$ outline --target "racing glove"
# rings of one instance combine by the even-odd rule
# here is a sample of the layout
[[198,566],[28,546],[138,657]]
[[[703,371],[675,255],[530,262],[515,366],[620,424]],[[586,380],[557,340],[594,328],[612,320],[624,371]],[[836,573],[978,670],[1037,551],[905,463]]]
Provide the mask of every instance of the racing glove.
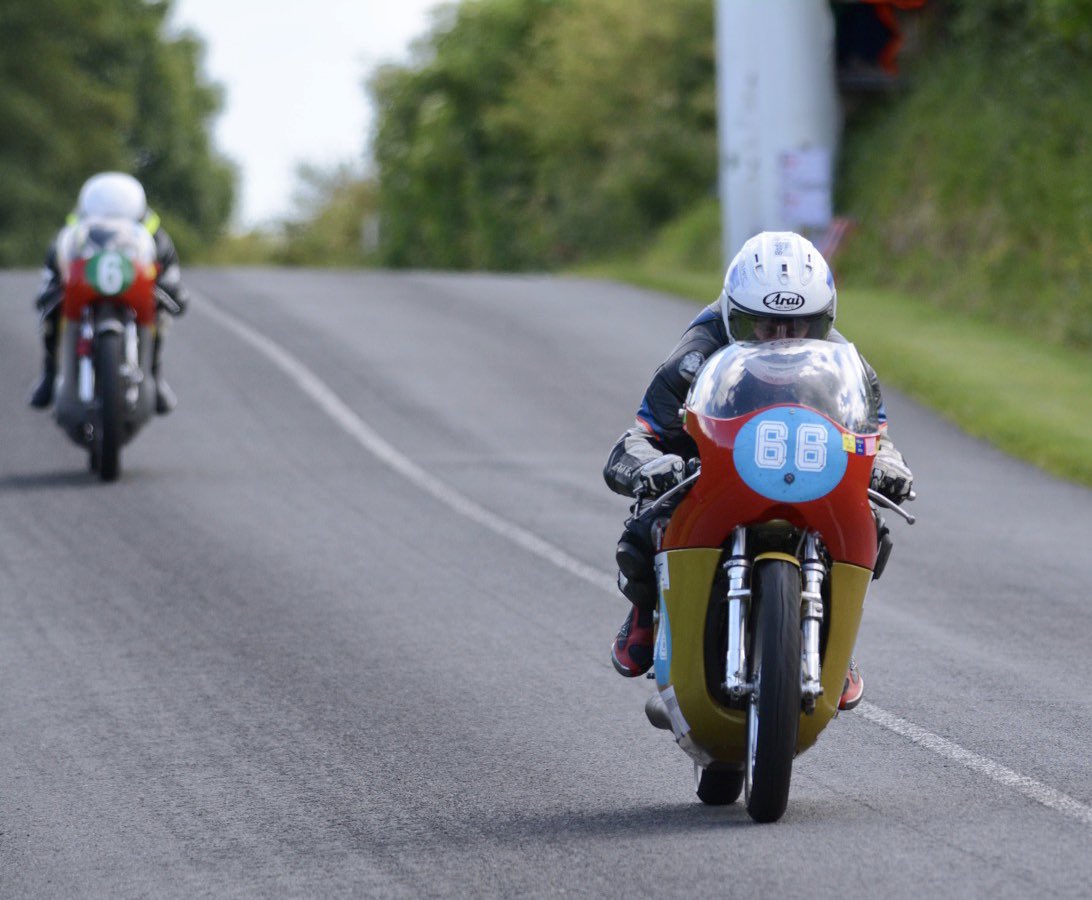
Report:
[[685,467],[682,458],[675,454],[666,454],[643,465],[635,472],[633,489],[635,494],[645,498],[655,497],[665,492],[678,484],[683,480]]
[[184,315],[188,301],[188,292],[181,288],[177,294],[173,294],[157,284],[155,288],[155,294],[157,309],[173,317]]
[[181,281],[180,267],[176,264],[171,264],[159,276],[157,282],[157,299],[159,306],[173,316],[182,316],[186,310],[189,299],[189,293]]
[[176,317],[181,316],[186,312],[189,301],[189,292],[184,286],[179,285],[173,296],[174,301],[177,307],[177,312],[173,313]]
[[61,300],[63,293],[63,289],[61,285],[57,284],[51,284],[41,291],[35,301],[35,306],[40,315],[44,317],[50,315]]
[[880,441],[874,460],[870,487],[899,504],[910,495],[913,483],[913,476],[902,455],[885,435]]

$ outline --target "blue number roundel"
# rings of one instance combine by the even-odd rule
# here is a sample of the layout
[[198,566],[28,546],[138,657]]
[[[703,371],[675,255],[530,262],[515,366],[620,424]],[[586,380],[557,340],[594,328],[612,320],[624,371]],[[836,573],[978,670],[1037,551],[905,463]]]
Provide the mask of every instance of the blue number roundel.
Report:
[[788,503],[805,502],[822,498],[839,484],[847,468],[848,456],[843,446],[841,432],[823,416],[801,407],[778,407],[761,412],[746,423],[737,436],[733,452],[735,466],[745,484],[758,494],[771,500]]

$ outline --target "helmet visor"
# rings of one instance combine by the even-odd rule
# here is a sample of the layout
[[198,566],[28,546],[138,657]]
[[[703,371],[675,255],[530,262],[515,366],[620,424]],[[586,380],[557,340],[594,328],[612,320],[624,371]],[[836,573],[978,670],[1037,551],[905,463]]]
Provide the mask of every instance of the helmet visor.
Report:
[[810,316],[779,316],[759,315],[735,309],[729,314],[729,331],[733,341],[744,342],[760,342],[783,339],[827,339],[833,323],[833,318],[829,311]]

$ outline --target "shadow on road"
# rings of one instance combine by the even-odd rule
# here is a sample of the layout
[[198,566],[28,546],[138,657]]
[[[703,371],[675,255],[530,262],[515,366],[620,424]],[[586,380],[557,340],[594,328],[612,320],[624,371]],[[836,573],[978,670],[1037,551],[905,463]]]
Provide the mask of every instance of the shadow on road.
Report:
[[478,833],[507,841],[522,841],[531,838],[541,841],[544,835],[564,835],[565,842],[582,837],[631,837],[645,834],[651,837],[672,834],[696,833],[738,827],[750,827],[752,823],[741,802],[727,806],[715,807],[686,802],[681,804],[666,804],[626,807],[624,811],[589,812],[569,811],[543,815],[522,815],[494,818],[479,824]]
[[741,801],[728,806],[709,806],[699,803],[664,804],[626,807],[624,814],[620,810],[598,813],[567,812],[542,815],[518,815],[491,819],[480,826],[481,832],[525,839],[534,836],[541,839],[543,832],[565,834],[568,840],[577,837],[595,838],[632,837],[636,834],[646,834],[650,837],[751,826],[751,821]]
[[377,832],[370,827],[365,829],[368,845],[374,848],[377,843],[393,849],[400,846],[417,846],[426,839],[433,848],[465,851],[478,847],[517,846],[566,846],[605,839],[629,840],[636,838],[664,839],[669,836],[697,835],[729,829],[754,827],[741,802],[718,808],[696,803],[683,804],[628,806],[623,810],[594,812],[564,811],[553,813],[519,813],[512,815],[461,816],[457,821],[431,820],[420,829]]
[[89,472],[76,469],[67,469],[62,471],[7,475],[0,478],[0,492],[26,492],[51,489],[94,488],[104,484],[97,477]]

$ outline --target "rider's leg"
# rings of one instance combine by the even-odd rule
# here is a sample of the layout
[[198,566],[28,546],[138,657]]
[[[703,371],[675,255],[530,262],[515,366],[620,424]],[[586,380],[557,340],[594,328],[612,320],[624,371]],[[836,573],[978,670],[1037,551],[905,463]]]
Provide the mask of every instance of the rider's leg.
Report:
[[28,402],[31,407],[38,409],[45,409],[52,403],[57,369],[56,354],[61,311],[59,306],[55,306],[51,312],[41,319],[40,330],[43,343],[43,359],[42,374],[32,387]]
[[[855,708],[862,701],[864,686],[863,678],[853,656],[851,656],[843,691],[839,701],[839,709],[845,711]],[[879,513],[874,511],[877,529],[878,553],[873,575],[874,580],[880,578],[883,573],[893,545],[890,535],[890,530]]]
[[619,589],[633,605],[612,646],[611,659],[616,670],[625,677],[634,677],[644,674],[652,666],[653,636],[653,614],[657,600],[652,549],[646,536],[635,533],[627,529],[619,540],[616,557],[619,566],[618,581]]
[[167,324],[170,317],[161,310],[158,315],[153,348],[152,373],[156,388],[156,413],[161,414],[166,414],[172,411],[177,403],[177,398],[162,374],[161,369],[161,357]]

